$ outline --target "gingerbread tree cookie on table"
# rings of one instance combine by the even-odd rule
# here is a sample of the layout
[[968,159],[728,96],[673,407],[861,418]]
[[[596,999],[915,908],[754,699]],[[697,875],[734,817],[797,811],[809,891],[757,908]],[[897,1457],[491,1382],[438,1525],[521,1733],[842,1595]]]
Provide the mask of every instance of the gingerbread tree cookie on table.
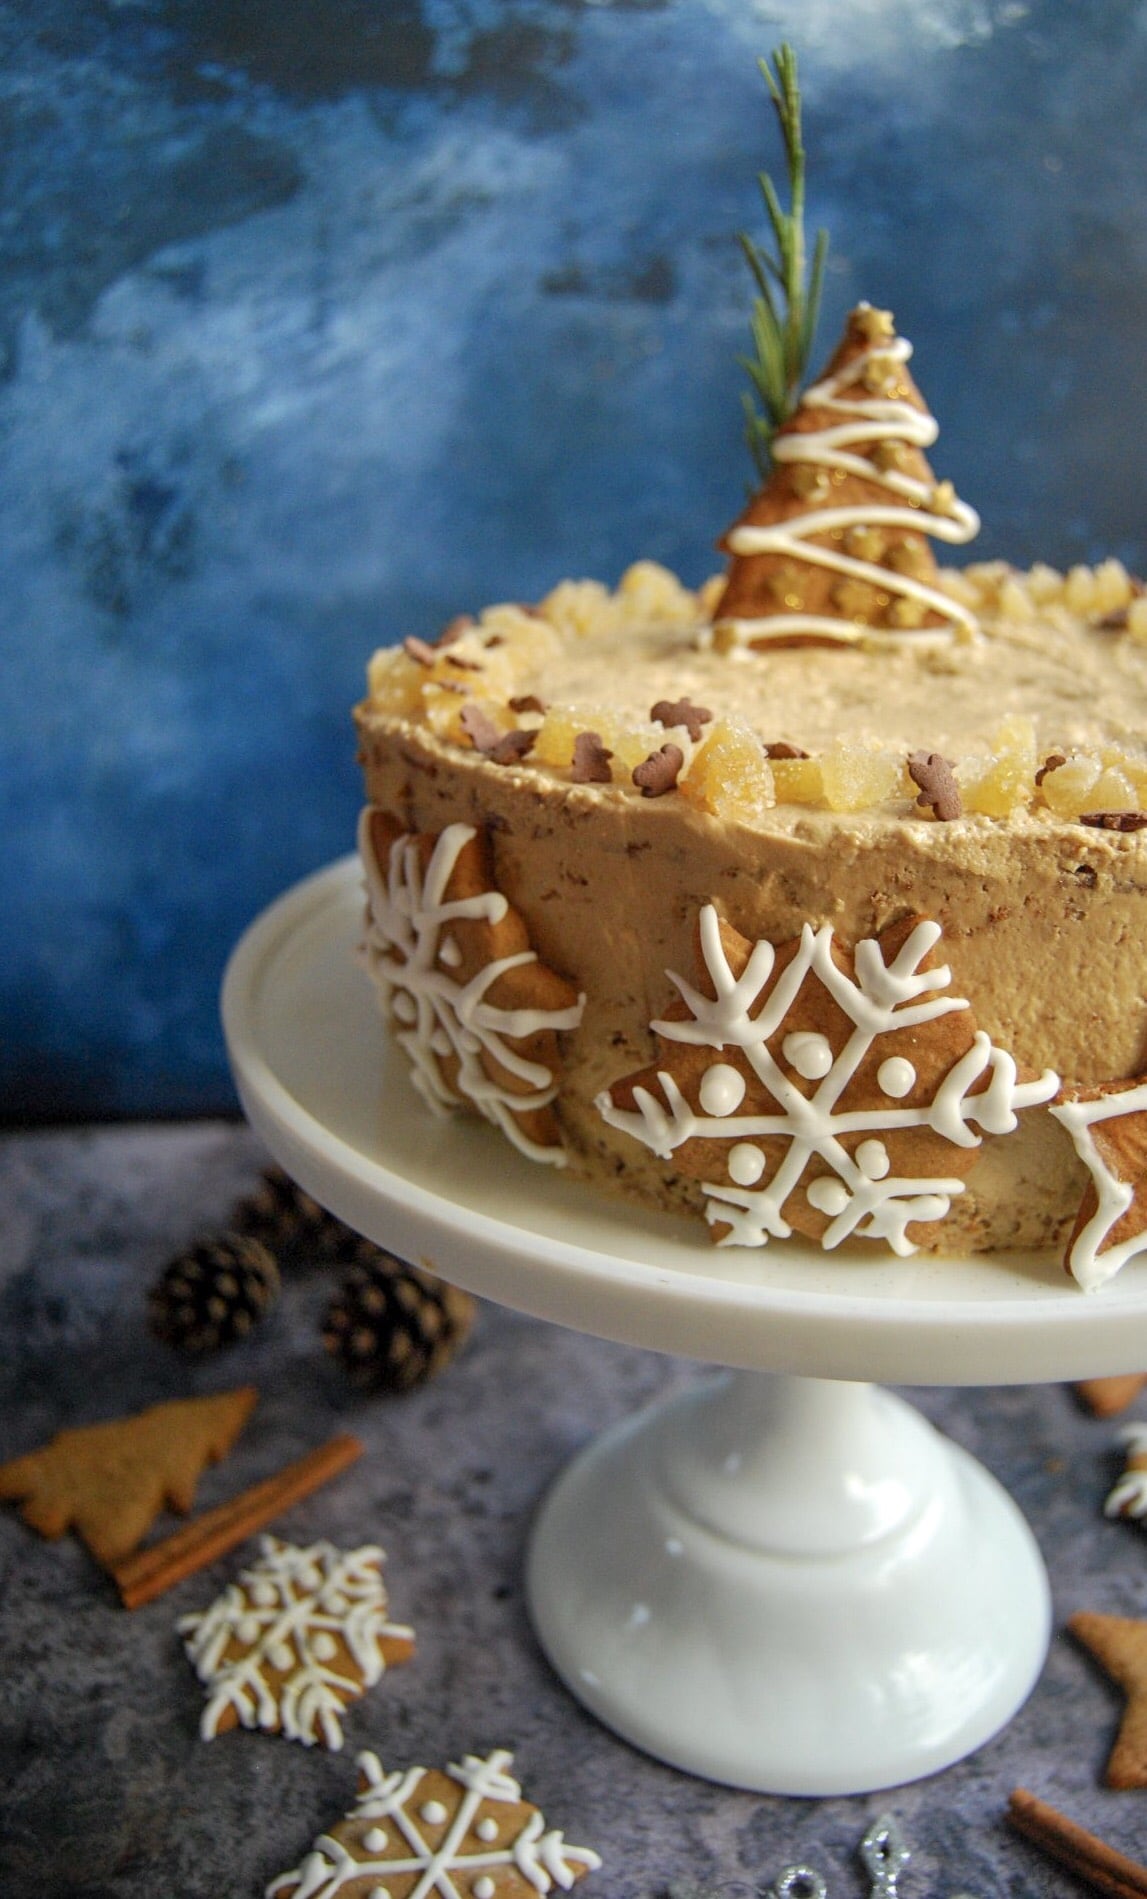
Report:
[[205,1466],[227,1454],[257,1402],[257,1391],[246,1387],[210,1396],[162,1403],[135,1415],[58,1432],[48,1445],[0,1466],[0,1497],[20,1502],[23,1519],[50,1540],[73,1528],[99,1563],[111,1569],[137,1547],[164,1506],[186,1515],[191,1509],[198,1480]]

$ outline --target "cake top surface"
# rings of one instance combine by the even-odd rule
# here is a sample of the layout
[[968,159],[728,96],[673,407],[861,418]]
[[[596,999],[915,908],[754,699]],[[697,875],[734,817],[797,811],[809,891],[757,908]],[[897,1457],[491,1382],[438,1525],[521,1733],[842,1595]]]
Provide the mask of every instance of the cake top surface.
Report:
[[361,721],[394,720],[504,765],[636,796],[652,795],[632,774],[667,744],[682,752],[679,774],[668,786],[717,816],[751,822],[786,805],[832,811],[915,810],[919,784],[907,765],[914,754],[937,755],[952,767],[963,815],[1003,819],[1040,811],[1059,817],[1147,810],[1147,600],[1117,561],[1063,575],[1043,566],[1023,574],[997,563],[938,572],[937,585],[973,616],[979,630],[971,639],[929,639],[721,650],[713,634],[720,579],[694,593],[653,562],[634,565],[613,592],[596,582],[564,582],[537,606],[502,605],[453,624],[435,646],[416,640],[374,654]]

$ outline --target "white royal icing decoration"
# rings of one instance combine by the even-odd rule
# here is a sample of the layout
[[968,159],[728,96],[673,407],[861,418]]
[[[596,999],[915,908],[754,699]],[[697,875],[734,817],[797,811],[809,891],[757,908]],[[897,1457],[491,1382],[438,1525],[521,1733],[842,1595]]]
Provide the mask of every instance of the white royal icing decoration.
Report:
[[[387,1594],[379,1571],[385,1552],[372,1544],[345,1553],[326,1541],[300,1548],[264,1534],[257,1563],[227,1588],[206,1611],[181,1617],[177,1626],[198,1676],[211,1691],[199,1726],[202,1739],[214,1738],[225,1710],[232,1709],[241,1727],[274,1730],[310,1746],[321,1740],[334,1751],[343,1745],[339,1718],[349,1700],[380,1679],[385,1667],[383,1638],[413,1639],[413,1630],[387,1620]],[[337,1636],[343,1640],[357,1675],[340,1674],[329,1665],[338,1650]],[[267,1668],[287,1677],[272,1688],[265,1677]],[[231,1652],[236,1641],[243,1646],[240,1655]]]
[[[802,395],[797,412],[822,409],[841,419],[823,428],[777,433],[770,449],[775,462],[799,463],[857,476],[888,491],[891,503],[813,509],[772,525],[741,524],[730,531],[727,544],[734,555],[778,554],[824,567],[846,578],[864,581],[943,616],[946,625],[923,632],[855,625],[845,619],[796,611],[749,619],[721,619],[720,627],[743,644],[811,634],[843,643],[879,641],[898,644],[930,635],[975,637],[979,629],[973,614],[934,585],[844,552],[843,537],[851,528],[887,526],[916,530],[956,546],[969,542],[979,530],[979,517],[971,507],[954,497],[944,512],[936,511],[933,484],[893,468],[882,469],[866,456],[853,452],[858,445],[902,441],[923,449],[935,443],[939,432],[934,416],[905,400],[874,394],[845,393],[858,383],[863,390],[865,371],[882,359],[901,364],[912,356],[912,345],[902,337],[879,341]],[[841,535],[828,546],[815,544],[813,537]]]
[[877,1072],[878,1084],[887,1095],[896,1099],[901,1099],[911,1092],[917,1080],[916,1070],[911,1062],[905,1058],[897,1056],[889,1058],[881,1064]]
[[753,1186],[760,1179],[765,1169],[766,1161],[763,1151],[752,1143],[737,1143],[730,1152],[728,1163],[728,1170],[731,1179],[740,1186]]
[[[926,1126],[959,1149],[979,1146],[982,1132],[1001,1135],[1016,1127],[1016,1110],[1050,1100],[1060,1082],[1049,1070],[1035,1081],[1018,1082],[1014,1060],[978,1030],[965,1054],[954,1063],[929,1103],[850,1110],[838,1104],[880,1035],[923,1024],[969,1006],[964,999],[935,993],[949,987],[950,969],[919,967],[942,934],[938,923],[921,920],[888,965],[875,938],[855,946],[855,980],[831,957],[832,927],[805,925],[798,950],[761,1006],[760,999],[777,960],[774,945],[758,940],[739,979],[726,960],[716,908],[707,904],[700,913],[701,952],[716,995],[710,998],[674,972],[667,972],[692,1012],[692,1020],[654,1020],[652,1030],[669,1041],[723,1051],[736,1047],[780,1109],[773,1113],[715,1116],[693,1110],[670,1072],[657,1072],[667,1107],[641,1086],[634,1088],[635,1108],[618,1108],[606,1090],[595,1103],[606,1123],[630,1134],[665,1159],[693,1137],[734,1142],[727,1159],[730,1182],[705,1182],[707,1220],[730,1227],[720,1244],[758,1246],[793,1232],[781,1209],[815,1156],[831,1170],[809,1182],[807,1199],[831,1220],[820,1244],[829,1250],[851,1235],[882,1239],[899,1255],[917,1250],[905,1231],[909,1223],[941,1220],[965,1185],[960,1177],[916,1178],[894,1176],[880,1133]],[[817,977],[855,1027],[809,1096],[797,1089],[766,1044],[779,1030],[807,979]],[[769,1137],[786,1139],[788,1148],[772,1179],[755,1192],[746,1176],[751,1142]],[[860,1131],[872,1132],[851,1155],[840,1137]],[[894,1096],[904,1088],[906,1062],[893,1071]],[[787,1059],[794,1033],[780,1044]],[[986,1073],[988,1087],[970,1092]]]
[[[468,1890],[478,1899],[497,1890],[492,1875],[500,1869],[512,1870],[541,1896],[555,1885],[567,1891],[581,1872],[599,1868],[602,1860],[590,1849],[567,1845],[560,1830],[544,1831],[544,1818],[537,1809],[525,1807],[521,1829],[500,1847],[482,1846],[477,1852],[467,1843],[471,1834],[484,1842],[498,1834],[485,1829],[480,1809],[491,1801],[511,1807],[521,1804],[521,1787],[506,1771],[514,1758],[509,1751],[496,1750],[486,1759],[469,1755],[443,1772],[460,1786],[461,1797],[447,1829],[439,1845],[432,1847],[421,1833],[413,1805],[426,1770],[420,1767],[386,1774],[375,1754],[366,1751],[357,1757],[364,1785],[344,1825],[356,1851],[334,1834],[323,1834],[298,1867],[279,1876],[265,1888],[265,1899],[290,1892],[294,1899],[332,1899],[367,1878],[411,1878],[407,1899],[456,1899]],[[354,1837],[357,1823],[371,1824],[381,1819],[390,1819],[405,1851],[384,1860],[373,1857],[370,1829]]]
[[1096,1146],[1091,1130],[1096,1123],[1147,1109],[1147,1082],[1136,1087],[1104,1095],[1089,1101],[1070,1101],[1050,1107],[1050,1112],[1068,1129],[1080,1158],[1091,1172],[1097,1200],[1096,1211],[1072,1243],[1068,1259],[1070,1270],[1085,1292],[1094,1290],[1108,1281],[1134,1254],[1147,1250],[1147,1229],[1103,1250],[1102,1241],[1134,1201],[1134,1186],[1115,1178]]
[[823,1078],[831,1069],[833,1060],[832,1047],[827,1037],[817,1032],[799,1031],[785,1037],[781,1048],[786,1059],[803,1078],[811,1080]]
[[1127,1448],[1128,1466],[1106,1498],[1103,1513],[1109,1517],[1125,1517],[1141,1520],[1147,1517],[1147,1424],[1137,1421],[1124,1425],[1118,1433],[1119,1441]]
[[[538,962],[533,950],[492,960],[466,984],[449,974],[459,961],[458,945],[442,931],[459,918],[497,924],[507,915],[507,900],[495,890],[448,902],[443,896],[463,848],[477,834],[471,826],[455,823],[441,832],[423,875],[416,840],[406,833],[393,842],[385,872],[376,862],[370,840],[370,807],[359,818],[359,847],[368,892],[362,960],[378,988],[383,1005],[403,1027],[396,1037],[411,1062],[413,1083],[428,1105],[440,1113],[467,1100],[528,1158],[560,1167],[567,1161],[561,1145],[542,1145],[527,1138],[518,1119],[523,1112],[547,1106],[557,1096],[557,1076],[544,1064],[524,1058],[509,1042],[545,1029],[570,1030],[579,1025],[586,997],[565,1009],[500,1008],[487,1000],[488,991],[506,971]],[[516,1093],[490,1077],[480,1059],[483,1051],[530,1091]],[[459,1064],[456,1093],[446,1085],[437,1059],[453,1054]]]
[[716,1063],[707,1070],[700,1083],[700,1101],[707,1113],[721,1117],[734,1113],[743,1101],[746,1090],[745,1080],[739,1071],[728,1064]]

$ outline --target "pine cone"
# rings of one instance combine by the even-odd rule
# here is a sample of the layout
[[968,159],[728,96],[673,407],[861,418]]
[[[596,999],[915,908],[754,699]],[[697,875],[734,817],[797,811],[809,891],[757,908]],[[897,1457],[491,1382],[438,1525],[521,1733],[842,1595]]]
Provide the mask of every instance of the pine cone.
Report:
[[406,1391],[428,1381],[444,1368],[465,1340],[473,1322],[475,1307],[471,1297],[421,1268],[404,1262],[367,1242],[360,1242],[356,1259],[343,1276],[328,1309],[322,1332],[325,1349],[342,1364],[355,1386],[377,1390]]
[[193,1353],[211,1351],[246,1336],[277,1297],[281,1280],[275,1259],[263,1244],[249,1236],[230,1234],[200,1242],[172,1261],[162,1272],[148,1293],[148,1327],[159,1340]]
[[345,1255],[353,1248],[357,1235],[310,1196],[281,1168],[273,1165],[263,1172],[259,1187],[236,1205],[231,1219],[234,1231],[259,1240],[278,1257],[327,1263]]

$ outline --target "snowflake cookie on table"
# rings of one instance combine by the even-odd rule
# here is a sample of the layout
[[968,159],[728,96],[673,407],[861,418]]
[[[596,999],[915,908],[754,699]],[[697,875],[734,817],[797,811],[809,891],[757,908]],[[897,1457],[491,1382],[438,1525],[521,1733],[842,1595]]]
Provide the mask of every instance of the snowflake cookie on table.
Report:
[[825,924],[779,946],[745,938],[708,904],[698,916],[700,985],[667,971],[681,998],[651,1025],[662,1046],[662,1061],[616,1082],[596,1099],[601,1116],[704,1185],[707,1216],[718,1244],[756,1246],[799,1232],[829,1249],[854,1234],[883,1241],[899,1254],[911,1253],[949,1211],[980,1148],[982,1133],[1006,1134],[1016,1127],[1016,1110],[1050,1100],[1060,1083],[1049,1070],[1036,1080],[1019,1080],[1014,1060],[977,1028],[967,1000],[947,994],[952,972],[932,959],[942,931],[936,922],[913,916],[846,950]]
[[386,1773],[373,1752],[359,1754],[359,1792],[353,1810],[317,1839],[298,1867],[277,1877],[266,1887],[266,1899],[476,1899],[535,1899],[556,1885],[565,1890],[602,1863],[595,1851],[567,1845],[560,1830],[546,1830],[542,1812],[522,1798],[519,1783],[509,1775],[513,1754],[497,1749],[486,1758],[469,1755],[443,1769],[414,1768]]
[[557,1093],[562,1060],[558,1034],[579,1025],[586,998],[537,957],[523,921],[496,886],[489,840],[468,824],[455,823],[438,834],[407,833],[383,810],[368,806],[360,819],[359,844],[368,895],[362,958],[411,1065],[413,1083],[429,1106],[439,1112],[467,1105],[495,1124],[526,1157],[562,1166],[567,1158],[552,1104]]
[[380,1572],[385,1553],[375,1545],[344,1552],[326,1541],[301,1548],[265,1534],[260,1540],[260,1557],[203,1612],[183,1616],[177,1625],[189,1657],[209,1694],[199,1728],[204,1740],[237,1726],[275,1732],[309,1746],[320,1742],[333,1751],[342,1747],[341,1715],[347,1704],[377,1682],[387,1666],[407,1660],[414,1650],[414,1630],[388,1620],[388,1598]]

